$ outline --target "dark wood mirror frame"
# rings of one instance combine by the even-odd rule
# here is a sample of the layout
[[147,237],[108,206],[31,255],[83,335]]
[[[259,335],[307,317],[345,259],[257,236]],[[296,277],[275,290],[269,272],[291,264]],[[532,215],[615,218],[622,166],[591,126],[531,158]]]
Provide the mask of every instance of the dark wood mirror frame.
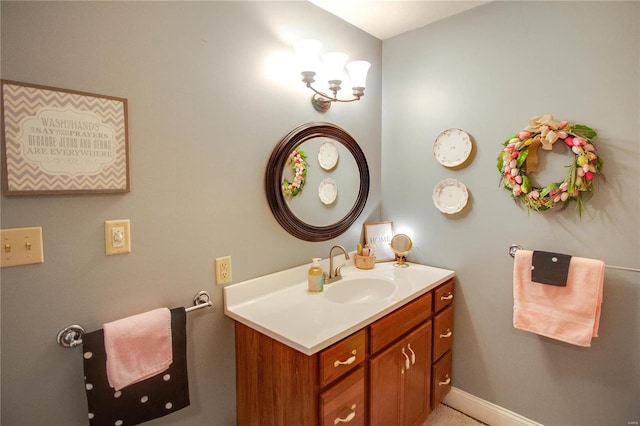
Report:
[[[359,145],[345,130],[331,123],[316,122],[301,125],[294,129],[279,142],[272,153],[267,165],[265,180],[266,195],[272,213],[281,226],[293,236],[306,241],[316,242],[330,240],[342,234],[352,225],[362,212],[366,203],[369,191],[369,171],[366,159]],[[358,167],[360,180],[360,187],[355,203],[346,215],[334,224],[323,226],[314,226],[299,219],[290,209],[282,191],[282,174],[285,169],[288,157],[293,150],[305,141],[317,137],[323,137],[330,138],[342,144],[353,156]]]

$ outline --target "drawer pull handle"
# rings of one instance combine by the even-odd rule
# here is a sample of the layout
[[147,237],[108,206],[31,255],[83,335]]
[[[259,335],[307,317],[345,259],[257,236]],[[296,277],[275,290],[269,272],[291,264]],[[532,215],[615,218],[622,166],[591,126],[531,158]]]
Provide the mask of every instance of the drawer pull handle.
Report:
[[347,423],[351,421],[355,418],[356,414],[355,410],[356,408],[356,404],[351,405],[351,412],[344,418],[336,418],[334,421],[334,425],[336,425],[339,423]]
[[453,299],[454,295],[451,293],[449,293],[449,294],[445,296],[441,296],[441,300],[449,300]]
[[340,361],[336,360],[334,363],[334,367],[338,367],[340,365],[349,365],[354,363],[356,359],[356,354],[358,352],[354,349],[352,352],[352,356],[350,357],[345,361]]
[[447,329],[447,330],[446,334],[440,334],[439,338],[447,338],[452,336],[452,333],[450,329]]
[[416,361],[416,356],[413,350],[411,348],[409,343],[407,346],[409,351],[411,352],[411,364],[414,365]]
[[439,384],[438,382],[439,386],[445,385],[449,385],[451,383],[451,379],[447,374],[445,381],[440,381]]
[[410,368],[410,360],[408,355],[406,354],[404,346],[402,349],[402,353],[405,357],[405,370],[409,370]]

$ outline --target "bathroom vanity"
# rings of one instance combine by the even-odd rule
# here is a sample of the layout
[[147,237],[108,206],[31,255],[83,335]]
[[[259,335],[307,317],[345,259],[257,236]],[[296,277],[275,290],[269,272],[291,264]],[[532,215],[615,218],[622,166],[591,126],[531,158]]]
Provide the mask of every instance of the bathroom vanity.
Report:
[[224,288],[225,314],[235,320],[237,425],[334,425],[344,423],[352,425],[420,425],[450,389],[453,326],[454,271],[414,264],[404,269],[393,268],[392,263],[378,263],[372,271],[355,269],[351,260],[342,270],[343,279],[325,287],[324,293],[312,294],[306,292],[306,265]]

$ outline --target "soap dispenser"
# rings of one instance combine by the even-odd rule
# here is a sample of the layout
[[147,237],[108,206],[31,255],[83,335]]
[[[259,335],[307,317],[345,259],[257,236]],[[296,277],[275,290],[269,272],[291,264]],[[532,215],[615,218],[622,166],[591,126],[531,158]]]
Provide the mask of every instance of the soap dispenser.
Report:
[[308,288],[309,292],[317,293],[323,291],[324,283],[324,275],[322,270],[319,265],[321,258],[313,258],[312,261],[313,263],[311,267],[308,272]]

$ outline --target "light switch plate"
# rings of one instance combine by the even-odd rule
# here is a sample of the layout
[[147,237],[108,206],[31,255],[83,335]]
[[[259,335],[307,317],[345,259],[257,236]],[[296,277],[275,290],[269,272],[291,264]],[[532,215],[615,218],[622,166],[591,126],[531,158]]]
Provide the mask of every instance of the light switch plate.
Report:
[[106,255],[126,254],[131,252],[130,222],[127,218],[122,220],[115,220],[105,221],[105,251]]
[[0,248],[1,255],[0,262],[0,267],[6,267],[42,263],[44,262],[43,252],[42,227],[27,227],[25,228],[18,228],[4,229],[0,230],[1,247]]

